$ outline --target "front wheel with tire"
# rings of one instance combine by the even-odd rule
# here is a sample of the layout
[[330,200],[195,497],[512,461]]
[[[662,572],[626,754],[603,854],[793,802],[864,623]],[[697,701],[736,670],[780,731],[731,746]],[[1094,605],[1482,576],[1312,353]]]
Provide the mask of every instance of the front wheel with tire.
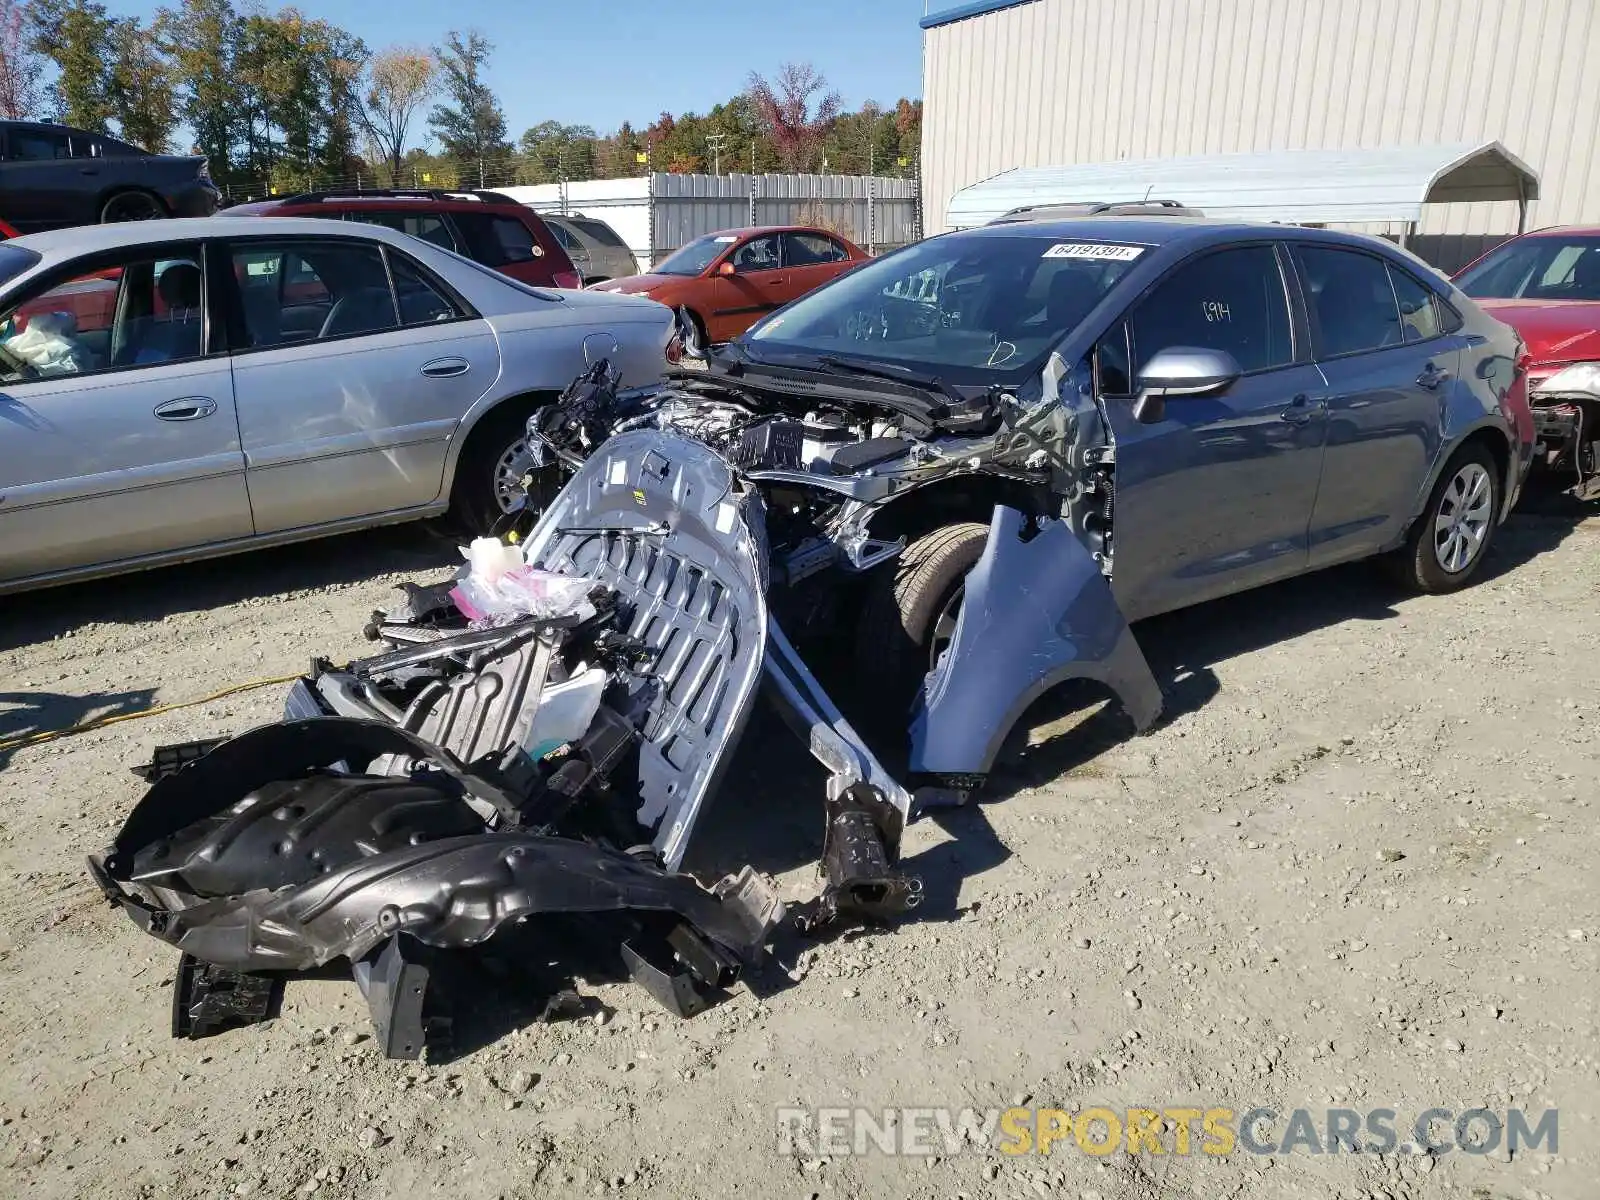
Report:
[[1392,562],[1402,583],[1415,590],[1430,593],[1447,593],[1465,586],[1479,569],[1493,539],[1501,505],[1502,482],[1493,454],[1480,442],[1462,447],[1447,463],[1430,495],[1427,506]]
[[101,209],[100,218],[102,223],[112,223],[158,219],[167,216],[163,203],[155,196],[142,191],[129,191],[116,194],[107,199]]
[[944,526],[910,543],[894,563],[879,570],[871,581],[857,633],[857,668],[862,678],[874,680],[875,693],[888,698],[881,711],[899,716],[910,703],[922,678],[931,670],[953,638],[967,576],[983,554],[989,530],[985,524],[968,522]]

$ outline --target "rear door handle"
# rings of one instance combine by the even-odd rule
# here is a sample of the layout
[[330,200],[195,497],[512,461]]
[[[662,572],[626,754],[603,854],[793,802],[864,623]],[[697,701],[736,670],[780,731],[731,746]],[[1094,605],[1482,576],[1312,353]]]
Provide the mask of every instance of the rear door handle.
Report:
[[175,422],[197,420],[211,415],[217,411],[217,405],[214,400],[204,397],[185,397],[158,404],[152,412],[158,419]]
[[426,362],[420,368],[421,374],[430,378],[445,378],[463,375],[470,370],[470,363],[465,359],[453,356],[433,359]]
[[1417,384],[1428,389],[1435,389],[1450,378],[1451,373],[1447,370],[1436,367],[1434,363],[1429,362],[1416,380]]

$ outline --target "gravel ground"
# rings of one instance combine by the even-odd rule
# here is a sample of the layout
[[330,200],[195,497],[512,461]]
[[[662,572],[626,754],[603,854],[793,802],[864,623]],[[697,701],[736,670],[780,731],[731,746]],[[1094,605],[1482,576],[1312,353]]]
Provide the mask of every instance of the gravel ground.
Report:
[[[1148,623],[1137,631],[1168,693],[1172,718],[1151,736],[1131,738],[1115,712],[1055,705],[980,805],[913,826],[905,848],[929,898],[901,927],[781,945],[777,962],[719,1007],[680,1023],[625,985],[590,986],[591,1015],[552,1025],[504,1023],[480,1049],[438,1065],[381,1061],[355,986],[337,976],[290,984],[277,1021],[192,1044],[169,1038],[169,984],[176,959],[97,897],[82,859],[106,843],[142,790],[127,768],[160,743],[239,730],[277,716],[277,686],[0,757],[0,1196],[552,1196],[584,1194],[1129,1198],[1330,1197],[1396,1200],[1600,1197],[1599,845],[1593,803],[1600,790],[1600,516],[1556,508],[1505,527],[1482,583],[1457,597],[1402,598],[1362,567],[1339,569]],[[229,685],[363,652],[358,628],[395,582],[448,565],[454,550],[413,527],[0,601],[0,736],[206,695]],[[1068,1140],[1048,1156],[975,1152],[899,1158],[780,1152],[774,1113],[785,1104],[987,1108],[1027,1103],[1060,1107],[1395,1108],[1401,1130],[1424,1108],[1559,1109],[1559,1150],[1487,1155],[1087,1155]],[[753,861],[795,896],[811,893],[820,834],[818,792],[783,736],[758,729],[715,810],[699,869]]]

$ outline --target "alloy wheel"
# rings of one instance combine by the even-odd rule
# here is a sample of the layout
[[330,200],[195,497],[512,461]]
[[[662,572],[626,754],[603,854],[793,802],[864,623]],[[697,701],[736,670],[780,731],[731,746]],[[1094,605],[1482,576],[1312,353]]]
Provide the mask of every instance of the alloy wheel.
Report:
[[1468,462],[1459,469],[1441,495],[1434,523],[1434,553],[1439,566],[1448,574],[1459,574],[1475,562],[1485,543],[1494,515],[1492,510],[1493,488],[1488,470],[1479,462]]
[[512,511],[513,500],[522,492],[522,479],[535,465],[534,455],[530,451],[526,435],[516,439],[496,460],[493,470],[493,493],[495,501],[502,514]]
[[104,217],[106,222],[122,222],[151,220],[159,218],[162,214],[158,203],[151,197],[145,194],[134,192],[113,198],[106,206]]

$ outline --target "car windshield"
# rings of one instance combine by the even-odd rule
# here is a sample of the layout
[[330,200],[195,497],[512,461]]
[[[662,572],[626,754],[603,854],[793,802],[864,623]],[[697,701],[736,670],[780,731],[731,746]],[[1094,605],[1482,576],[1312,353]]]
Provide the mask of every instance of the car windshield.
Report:
[[1457,279],[1458,286],[1469,296],[1482,299],[1516,299],[1600,301],[1600,236],[1543,235],[1515,239],[1496,249]]
[[1147,248],[1133,245],[1061,240],[1041,233],[1007,236],[955,234],[926,241],[869,264],[812,293],[758,324],[744,339],[752,351],[777,350],[853,355],[956,370],[973,382],[982,382],[1030,364],[1080,323],[1111,290]]
[[735,235],[715,234],[702,237],[688,243],[654,268],[652,273],[669,275],[698,276],[721,254],[738,240]]

